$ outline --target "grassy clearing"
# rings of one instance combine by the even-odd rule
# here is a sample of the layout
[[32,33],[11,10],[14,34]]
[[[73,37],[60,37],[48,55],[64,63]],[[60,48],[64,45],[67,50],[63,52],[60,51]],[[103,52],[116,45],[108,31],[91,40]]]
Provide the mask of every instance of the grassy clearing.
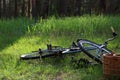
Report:
[[[79,38],[85,38],[99,43],[103,42],[106,38],[111,37],[111,32],[110,27],[113,26],[119,33],[120,29],[119,27],[120,25],[120,17],[118,16],[111,17],[109,16],[91,16],[93,17],[87,16],[83,16],[81,17],[74,17],[58,18],[52,17],[48,19],[41,19],[36,22],[36,24],[34,20],[30,20],[25,18],[21,18],[8,20],[0,20],[0,48],[0,79],[7,80],[24,80],[28,79],[33,80],[54,80],[58,79],[67,80],[95,80],[102,79],[103,76],[102,67],[101,65],[92,66],[88,68],[81,68],[77,69],[73,66],[71,65],[70,60],[70,56],[66,56],[66,57],[61,59],[60,57],[54,58],[49,58],[41,61],[37,60],[21,61],[19,58],[20,55],[31,51],[38,50],[40,47],[44,49],[45,48],[47,43],[51,43],[54,45],[59,45],[65,47],[66,47],[70,46],[72,42],[77,40]],[[118,52],[120,47],[119,44],[120,37],[118,36],[119,37],[108,46],[112,49],[113,49]],[[80,54],[78,55],[83,57],[86,55]]]

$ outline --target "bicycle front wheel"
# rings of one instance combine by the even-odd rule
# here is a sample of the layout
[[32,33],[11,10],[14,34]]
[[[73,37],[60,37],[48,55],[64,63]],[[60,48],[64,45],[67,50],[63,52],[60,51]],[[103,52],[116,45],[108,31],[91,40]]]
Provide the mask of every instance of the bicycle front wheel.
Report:
[[24,54],[20,56],[20,59],[25,60],[34,59],[45,58],[49,57],[54,56],[57,54],[55,53],[49,53],[45,54],[45,53],[40,55],[39,51],[34,51],[28,54]]
[[98,44],[88,40],[83,39],[79,39],[81,40],[78,40],[78,45],[83,52],[88,56],[98,62],[102,64],[102,55],[105,54],[111,54],[111,51],[104,47],[100,47],[102,46]]
[[32,52],[28,54],[24,54],[20,56],[20,59],[25,60],[32,59],[36,59],[40,58],[40,55],[38,51],[33,51],[35,52]]

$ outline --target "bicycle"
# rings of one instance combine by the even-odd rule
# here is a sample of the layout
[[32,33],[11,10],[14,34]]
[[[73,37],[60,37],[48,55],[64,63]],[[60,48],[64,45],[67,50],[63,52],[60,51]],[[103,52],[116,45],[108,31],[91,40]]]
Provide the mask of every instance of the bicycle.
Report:
[[82,39],[78,39],[77,41],[77,45],[74,41],[72,44],[73,45],[68,48],[64,48],[59,46],[52,46],[51,44],[47,45],[47,49],[42,50],[42,49],[37,50],[39,51],[32,51],[32,52],[28,54],[24,54],[20,56],[20,59],[25,60],[34,59],[45,58],[49,57],[62,55],[69,54],[78,53],[83,52],[88,56],[99,63],[103,64],[102,63],[102,55],[105,54],[111,54],[112,52],[111,50],[107,49],[107,45],[109,41],[111,41],[115,39],[117,35],[113,28],[112,27],[113,37],[108,39],[102,44],[98,44],[94,42],[88,40]]

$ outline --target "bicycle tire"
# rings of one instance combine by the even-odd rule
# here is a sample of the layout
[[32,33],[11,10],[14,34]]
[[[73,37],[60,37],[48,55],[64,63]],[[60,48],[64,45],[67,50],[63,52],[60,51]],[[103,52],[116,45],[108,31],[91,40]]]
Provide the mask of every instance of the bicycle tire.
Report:
[[[100,48],[100,44],[97,44],[97,43],[85,39],[81,39],[77,41],[77,43],[81,50],[88,56],[93,59],[97,62],[99,63],[102,64],[102,57],[101,56],[104,54],[110,54],[111,53],[111,50],[108,49],[104,47],[103,48]],[[99,54],[99,56],[96,53],[94,53],[94,51],[91,50],[96,50],[97,53],[97,49],[99,51],[102,51],[98,53]],[[87,47],[93,47],[95,49],[87,50]],[[99,56],[101,57],[99,58]],[[87,47],[84,46],[87,46]],[[88,51],[91,51],[91,52]],[[93,52],[91,53],[91,52]],[[89,45],[89,46],[88,46]],[[104,53],[103,53],[104,52]]]
[[58,55],[57,53],[53,53],[40,55],[39,52],[40,51],[36,51],[32,52],[28,54],[24,54],[20,56],[20,59],[24,60],[35,59],[45,58],[53,56]]

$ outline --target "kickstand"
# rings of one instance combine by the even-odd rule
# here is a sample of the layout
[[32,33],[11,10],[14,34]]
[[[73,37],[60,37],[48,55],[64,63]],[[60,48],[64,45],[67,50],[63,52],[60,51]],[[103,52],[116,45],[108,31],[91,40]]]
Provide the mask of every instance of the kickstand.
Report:
[[40,56],[39,60],[42,61],[42,53],[43,53],[39,47],[39,56]]

